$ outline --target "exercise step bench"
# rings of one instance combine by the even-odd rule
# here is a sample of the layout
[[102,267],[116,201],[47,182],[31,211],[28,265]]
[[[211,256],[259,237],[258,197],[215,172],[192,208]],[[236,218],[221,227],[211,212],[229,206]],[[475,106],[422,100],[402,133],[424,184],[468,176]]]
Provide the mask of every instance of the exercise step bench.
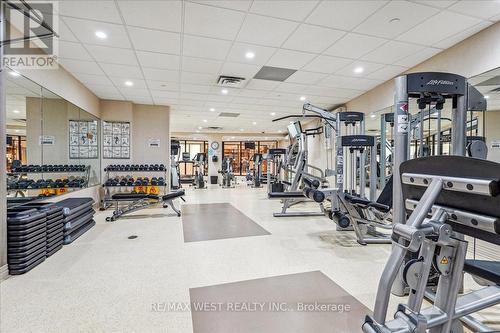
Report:
[[[107,222],[114,221],[127,214],[150,207],[159,203],[163,203],[163,208],[168,208],[169,206],[174,210],[178,217],[182,216],[180,210],[175,207],[173,203],[173,199],[179,198],[184,201],[185,201],[183,197],[185,193],[184,189],[179,191],[170,193],[164,195],[160,195],[141,193],[116,193],[112,195],[111,200],[115,205],[115,209],[112,216],[106,218]],[[127,203],[126,205],[120,206],[120,203]]]

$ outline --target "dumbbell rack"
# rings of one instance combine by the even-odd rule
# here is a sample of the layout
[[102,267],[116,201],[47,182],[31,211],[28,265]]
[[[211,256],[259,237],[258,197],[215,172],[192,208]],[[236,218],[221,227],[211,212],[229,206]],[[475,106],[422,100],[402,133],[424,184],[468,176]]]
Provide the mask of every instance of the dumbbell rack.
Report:
[[110,178],[110,174],[113,173],[129,174],[138,173],[148,174],[149,173],[163,173],[163,177],[165,181],[163,186],[160,186],[164,189],[162,194],[168,194],[168,188],[167,170],[166,166],[164,170],[111,170],[105,169],[106,176],[103,184],[104,192],[104,196],[101,201],[101,205],[100,210],[105,210],[111,206],[113,201],[112,199],[111,190],[113,188],[117,189],[130,188],[134,189],[135,185],[119,185],[109,186],[105,184]]
[[[7,177],[16,177],[18,181],[22,175],[33,174],[38,174],[42,175],[42,180],[44,174],[84,174],[83,177],[85,180],[84,186],[87,186],[90,178],[90,174],[91,166],[87,165],[83,171],[31,171],[9,172],[7,173]],[[35,190],[42,190],[46,188],[18,188],[14,189],[7,189],[7,195],[15,191],[14,198],[19,196],[24,197],[25,195],[24,191]],[[56,188],[50,188],[53,189],[58,189]],[[75,186],[71,188],[76,188]]]

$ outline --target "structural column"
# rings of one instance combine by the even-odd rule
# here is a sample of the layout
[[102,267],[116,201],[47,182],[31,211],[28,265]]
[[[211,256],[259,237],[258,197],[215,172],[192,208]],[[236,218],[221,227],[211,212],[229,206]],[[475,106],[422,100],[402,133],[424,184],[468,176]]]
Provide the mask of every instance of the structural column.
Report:
[[[6,92],[5,85],[5,69],[3,66],[3,55],[4,47],[3,44],[0,48],[0,149],[2,149],[2,154],[0,160],[0,280],[2,280],[8,275],[7,264],[7,219],[6,208],[7,204],[6,181],[6,160],[5,156],[6,150],[6,101],[5,96]],[[4,4],[0,3],[0,34],[2,42],[5,35]]]

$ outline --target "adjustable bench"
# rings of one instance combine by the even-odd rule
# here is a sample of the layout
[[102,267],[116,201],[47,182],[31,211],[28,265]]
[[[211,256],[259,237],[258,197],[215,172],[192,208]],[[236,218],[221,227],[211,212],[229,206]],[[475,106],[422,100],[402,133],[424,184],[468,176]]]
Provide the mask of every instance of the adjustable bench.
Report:
[[[160,195],[141,193],[116,193],[112,195],[111,200],[115,205],[115,209],[112,216],[106,218],[106,221],[114,221],[127,214],[161,203],[163,204],[163,208],[171,207],[180,218],[181,214],[180,210],[175,207],[173,201],[174,199],[179,198],[184,201],[185,192],[183,189],[178,191],[169,193],[164,195]],[[120,203],[125,203],[125,205],[120,206]]]
[[[326,198],[324,193],[320,190],[316,189],[312,187],[306,187],[303,191],[285,192],[272,192],[268,193],[268,198],[275,200],[283,200],[283,205],[281,213],[274,213],[273,215],[274,217],[299,216],[324,216],[325,212],[323,202]],[[287,209],[293,205],[304,201],[304,199],[309,199],[319,204],[320,206],[320,212],[303,211],[287,212]]]

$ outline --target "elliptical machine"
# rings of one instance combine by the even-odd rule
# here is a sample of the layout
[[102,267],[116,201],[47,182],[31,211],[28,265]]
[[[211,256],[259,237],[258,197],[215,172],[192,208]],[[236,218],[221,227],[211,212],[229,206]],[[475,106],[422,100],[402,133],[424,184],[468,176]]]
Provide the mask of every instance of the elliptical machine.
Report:
[[195,155],[194,162],[195,174],[193,186],[198,189],[203,189],[207,187],[205,187],[204,174],[204,166],[206,162],[206,154],[204,153],[198,153]]
[[234,186],[231,182],[235,179],[234,177],[232,163],[234,159],[232,156],[226,156],[223,158],[222,165],[222,169],[220,172],[222,175],[222,185],[221,183],[222,188],[234,188]]
[[176,190],[182,187],[180,180],[180,170],[179,165],[176,159],[177,159],[179,152],[180,146],[180,142],[177,140],[172,140],[171,143],[170,161],[171,169],[171,188],[172,190]]

